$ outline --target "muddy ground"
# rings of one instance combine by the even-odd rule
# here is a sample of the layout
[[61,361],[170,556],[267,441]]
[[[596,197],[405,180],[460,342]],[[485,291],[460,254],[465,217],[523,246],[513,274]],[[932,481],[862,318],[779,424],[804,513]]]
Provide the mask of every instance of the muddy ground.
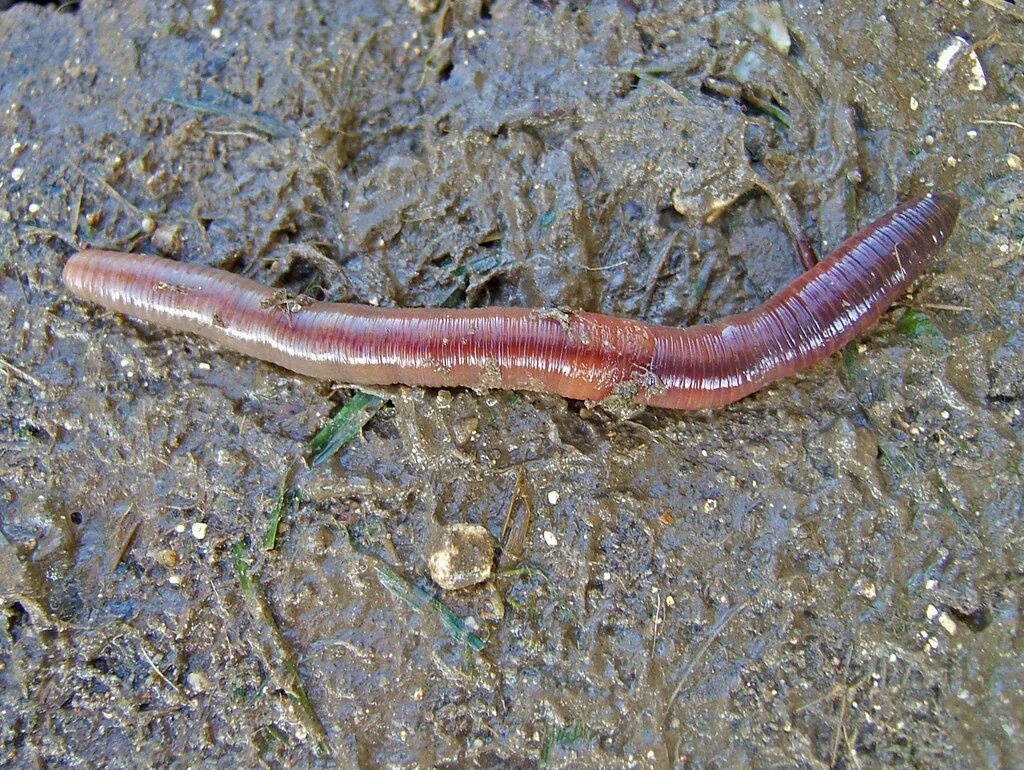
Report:
[[[677,767],[1024,767],[1022,468],[1024,156],[1024,23],[1018,2],[781,3],[538,2],[249,2],[84,0],[64,8],[19,2],[0,15],[0,584],[0,763],[6,766]],[[588,309],[680,325],[755,306],[800,269],[776,202],[787,197],[821,252],[891,204],[934,187],[956,190],[965,202],[960,222],[933,275],[859,343],[807,372],[717,412],[626,414],[539,394],[393,388],[360,435],[320,468],[308,468],[310,436],[350,393],[98,309],[72,298],[59,283],[63,263],[81,242],[219,266],[317,297],[400,306],[508,304]],[[431,545],[449,523],[483,524],[498,539],[508,518],[514,535],[489,584],[443,593],[426,576]],[[280,490],[286,495],[275,549],[263,542]]]

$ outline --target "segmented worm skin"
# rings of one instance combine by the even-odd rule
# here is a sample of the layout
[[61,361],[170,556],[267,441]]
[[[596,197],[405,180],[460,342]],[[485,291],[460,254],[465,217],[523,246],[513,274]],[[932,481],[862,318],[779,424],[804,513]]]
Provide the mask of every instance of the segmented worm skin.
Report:
[[826,358],[868,328],[925,268],[955,227],[960,201],[950,193],[934,193],[900,205],[866,226],[756,309],[704,325],[676,328],[586,312],[573,313],[516,308],[450,309],[392,309],[326,302],[282,303],[279,291],[218,269],[148,256],[97,250],[77,252],[66,264],[63,280],[72,293],[116,311],[180,331],[196,333],[225,347],[313,377],[363,385],[399,383],[431,387],[460,386],[544,391],[574,399],[601,400],[613,395],[642,404],[683,410],[722,406]]

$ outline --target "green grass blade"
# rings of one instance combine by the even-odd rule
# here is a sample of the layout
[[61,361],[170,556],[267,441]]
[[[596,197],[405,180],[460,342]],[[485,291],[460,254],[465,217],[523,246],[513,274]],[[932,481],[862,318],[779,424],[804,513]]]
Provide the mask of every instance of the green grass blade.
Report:
[[341,447],[360,433],[362,429],[377,412],[383,404],[383,398],[361,391],[357,391],[317,433],[311,441],[311,446],[314,456],[311,462],[311,467],[317,467],[331,457]]

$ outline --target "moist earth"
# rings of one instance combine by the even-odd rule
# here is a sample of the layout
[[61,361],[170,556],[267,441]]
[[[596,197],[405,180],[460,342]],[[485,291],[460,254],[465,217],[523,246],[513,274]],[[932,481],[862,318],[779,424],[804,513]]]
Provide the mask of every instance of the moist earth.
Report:
[[[0,679],[0,762],[7,766],[291,766],[487,768],[1021,767],[1024,747],[1022,451],[1024,215],[1022,13],[1012,2],[775,3],[547,2],[154,2],[86,0],[70,3],[1,3],[0,94]],[[310,438],[354,391],[314,381],[80,303],[60,286],[62,264],[83,244],[165,255],[243,273],[292,293],[386,306],[519,306],[604,312],[667,324],[694,324],[755,306],[801,270],[792,239],[805,231],[819,254],[889,206],[933,187],[957,191],[964,204],[959,225],[932,272],[867,335],[824,363],[724,409],[699,413],[631,412],[539,394],[393,388],[374,391],[365,426],[324,463],[311,464]],[[485,527],[498,551],[471,586],[444,591],[429,579],[428,560],[442,533],[461,525]]]

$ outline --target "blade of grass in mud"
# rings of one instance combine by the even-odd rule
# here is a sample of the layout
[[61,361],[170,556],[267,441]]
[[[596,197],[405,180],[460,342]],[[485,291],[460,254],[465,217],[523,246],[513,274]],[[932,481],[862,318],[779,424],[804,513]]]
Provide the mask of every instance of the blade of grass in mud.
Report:
[[912,308],[907,308],[896,323],[896,332],[911,339],[930,338],[937,341],[944,340],[944,336],[927,314]]
[[257,577],[250,572],[250,567],[245,555],[245,546],[240,542],[235,545],[232,554],[235,571],[239,578],[243,601],[252,621],[260,630],[251,640],[278,686],[294,700],[297,706],[295,710],[296,717],[315,744],[317,753],[324,756],[330,753],[330,746],[327,734],[304,689],[294,654],[275,618],[265,591]]
[[288,503],[296,498],[298,494],[298,490],[289,490],[289,480],[295,465],[291,465],[285,472],[280,481],[274,505],[271,510],[270,519],[267,530],[263,538],[263,548],[270,552],[276,548],[280,525]]
[[380,397],[357,390],[352,396],[338,411],[317,433],[312,440],[310,445],[314,455],[311,463],[311,467],[317,467],[331,457],[339,448],[359,434],[363,427],[377,413],[384,401]]
[[374,569],[382,585],[391,593],[416,611],[420,611],[428,606],[437,613],[446,631],[455,639],[466,644],[478,652],[482,651],[487,644],[467,627],[463,619],[440,600],[402,578],[387,564],[377,564]]

